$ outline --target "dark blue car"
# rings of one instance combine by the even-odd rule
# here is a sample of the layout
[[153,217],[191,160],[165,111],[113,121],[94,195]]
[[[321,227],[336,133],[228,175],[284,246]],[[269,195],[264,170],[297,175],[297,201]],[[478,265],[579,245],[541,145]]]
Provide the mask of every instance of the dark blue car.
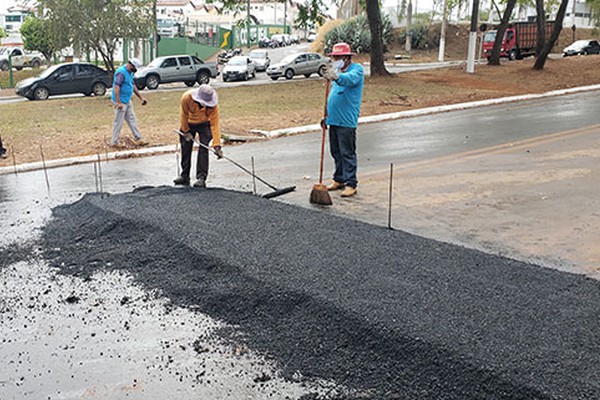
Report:
[[49,96],[79,93],[89,96],[93,95],[98,96],[103,96],[106,92],[108,87],[112,87],[112,75],[107,71],[92,64],[86,63],[67,63],[50,67],[36,77],[29,78],[18,82],[15,89],[16,94],[27,98],[31,100],[46,100]]

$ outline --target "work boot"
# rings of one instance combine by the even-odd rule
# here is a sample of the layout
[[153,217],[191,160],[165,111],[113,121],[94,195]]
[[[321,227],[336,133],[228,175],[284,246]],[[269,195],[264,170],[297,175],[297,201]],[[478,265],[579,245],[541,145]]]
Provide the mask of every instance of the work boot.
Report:
[[330,191],[334,191],[343,189],[345,187],[344,183],[338,182],[334,180],[333,180],[331,184],[327,186],[327,190]]
[[147,141],[145,141],[141,138],[137,139],[135,139],[134,142],[137,146],[141,146],[139,147],[145,146],[149,144]]
[[175,185],[180,185],[189,186],[190,182],[190,179],[182,176],[180,176],[173,180]]
[[205,188],[206,186],[205,180],[199,179],[194,182],[193,186],[197,188]]
[[357,193],[357,189],[353,187],[347,185],[341,194],[341,197],[349,197],[353,196]]

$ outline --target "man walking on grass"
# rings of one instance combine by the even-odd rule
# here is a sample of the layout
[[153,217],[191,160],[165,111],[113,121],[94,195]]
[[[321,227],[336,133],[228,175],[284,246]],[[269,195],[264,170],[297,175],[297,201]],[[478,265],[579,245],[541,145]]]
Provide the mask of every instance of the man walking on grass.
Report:
[[133,135],[137,145],[142,146],[148,144],[142,138],[141,134],[138,128],[131,98],[132,98],[134,93],[140,100],[143,107],[148,101],[141,95],[134,83],[134,74],[141,65],[140,60],[133,58],[116,70],[114,76],[112,95],[112,100],[114,107],[114,114],[113,131],[111,145],[118,146],[119,137],[122,127],[124,121],[126,121]]
[[324,73],[324,78],[332,82],[327,107],[327,119],[323,123],[329,126],[330,150],[335,162],[335,169],[332,182],[328,187],[329,191],[342,190],[341,197],[351,197],[357,193],[357,166],[356,143],[356,131],[362,98],[364,79],[364,70],[360,64],[352,63],[352,57],[355,53],[351,52],[350,46],[345,43],[334,44],[331,55],[333,63]]

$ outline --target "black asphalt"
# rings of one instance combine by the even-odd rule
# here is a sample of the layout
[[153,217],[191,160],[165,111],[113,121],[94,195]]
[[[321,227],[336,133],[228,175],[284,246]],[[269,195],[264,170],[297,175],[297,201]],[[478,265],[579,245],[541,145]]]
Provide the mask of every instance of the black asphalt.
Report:
[[276,361],[286,377],[297,380],[300,376],[330,379],[351,389],[353,399],[600,399],[600,285],[598,281],[343,218],[328,215],[327,211],[309,210],[237,192],[159,187],[111,196],[87,195],[75,204],[57,207],[43,233],[40,249],[50,263],[65,273],[87,276],[100,269],[124,269],[149,289],[158,289],[175,304],[206,313],[235,327],[220,333],[232,341],[242,341]]

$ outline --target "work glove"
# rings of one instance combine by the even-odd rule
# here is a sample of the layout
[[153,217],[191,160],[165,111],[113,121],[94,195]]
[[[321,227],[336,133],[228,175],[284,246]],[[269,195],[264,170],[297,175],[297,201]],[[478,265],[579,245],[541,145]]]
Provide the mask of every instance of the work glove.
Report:
[[214,146],[214,152],[218,159],[224,158],[223,157],[223,151],[221,146]]
[[183,136],[186,141],[193,141],[193,135],[188,131],[184,133]]
[[335,69],[330,65],[326,65],[324,70],[323,73],[323,78],[324,78],[330,81],[338,79],[339,76]]

